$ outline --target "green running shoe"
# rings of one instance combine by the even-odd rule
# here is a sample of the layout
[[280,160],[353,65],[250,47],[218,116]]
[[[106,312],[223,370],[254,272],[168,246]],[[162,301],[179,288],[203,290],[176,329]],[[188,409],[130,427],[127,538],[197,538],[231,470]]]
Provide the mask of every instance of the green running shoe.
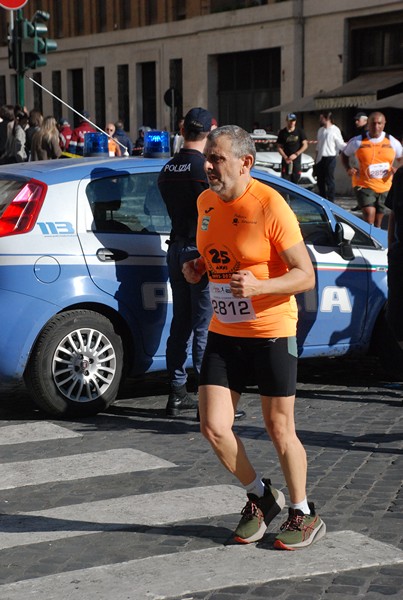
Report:
[[326,533],[326,526],[322,519],[315,512],[314,504],[309,501],[310,515],[305,515],[301,510],[289,508],[289,514],[287,519],[280,528],[280,532],[276,537],[274,547],[278,549],[289,550],[294,550],[306,547],[323,537]]
[[251,543],[260,540],[264,535],[269,524],[274,518],[285,506],[285,498],[283,493],[271,486],[271,479],[262,479],[265,486],[264,497],[259,497],[253,494],[247,494],[248,500],[241,512],[242,516],[240,521],[234,533],[234,540],[240,543]]

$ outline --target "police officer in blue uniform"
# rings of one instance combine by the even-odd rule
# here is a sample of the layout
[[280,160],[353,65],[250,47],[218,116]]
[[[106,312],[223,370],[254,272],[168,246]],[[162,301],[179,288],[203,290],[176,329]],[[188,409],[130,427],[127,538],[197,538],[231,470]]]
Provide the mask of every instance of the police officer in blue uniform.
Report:
[[[185,367],[189,347],[192,343],[192,359],[194,371],[197,380],[206,343],[208,326],[212,315],[207,275],[204,275],[198,284],[191,284],[186,281],[182,273],[182,264],[199,256],[196,245],[197,211],[197,197],[209,186],[204,168],[205,159],[203,153],[207,136],[210,130],[216,127],[215,121],[209,111],[200,107],[194,107],[185,115],[183,127],[184,146],[163,168],[159,176],[158,185],[172,223],[167,260],[170,281],[173,299],[173,316],[166,351],[167,368],[170,382],[170,391],[166,408],[166,416],[177,416],[180,411],[197,408],[197,397],[189,394],[187,387],[187,373]],[[242,418],[245,413],[239,410],[234,418]]]

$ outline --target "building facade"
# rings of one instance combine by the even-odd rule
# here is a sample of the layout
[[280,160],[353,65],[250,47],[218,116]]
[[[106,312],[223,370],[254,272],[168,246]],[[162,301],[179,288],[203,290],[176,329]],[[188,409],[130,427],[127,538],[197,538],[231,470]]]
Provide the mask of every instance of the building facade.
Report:
[[[353,133],[353,116],[357,109],[371,110],[380,100],[403,92],[403,2],[390,0],[287,0],[55,0],[29,0],[22,10],[24,17],[31,18],[37,9],[50,12],[49,35],[59,43],[57,51],[48,55],[46,67],[26,74],[78,111],[87,109],[98,126],[121,118],[134,139],[141,124],[160,129],[174,130],[179,116],[195,105],[207,106],[221,123],[236,123],[249,130],[256,126],[278,131],[288,110],[296,111],[311,140],[315,140],[319,111],[330,108],[334,113],[335,120],[347,137]],[[16,74],[8,68],[7,38],[11,12],[1,8],[0,31],[2,43],[0,47],[0,104],[16,102]],[[25,87],[25,103],[28,108],[37,107],[45,114],[68,117],[73,123],[78,118],[65,105],[26,78]],[[390,132],[401,138],[403,134],[403,104],[385,108]]]

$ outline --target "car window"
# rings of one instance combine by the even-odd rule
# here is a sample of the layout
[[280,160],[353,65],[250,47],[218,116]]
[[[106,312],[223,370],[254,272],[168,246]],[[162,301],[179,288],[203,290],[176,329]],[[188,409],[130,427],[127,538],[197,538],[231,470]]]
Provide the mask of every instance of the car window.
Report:
[[328,246],[334,246],[335,242],[334,235],[325,210],[318,204],[314,203],[294,192],[286,190],[281,187],[271,183],[270,186],[277,190],[284,198],[296,215],[301,228],[301,232],[305,242],[310,244]]
[[142,173],[128,174],[94,180],[89,182],[86,189],[86,193],[89,200],[93,217],[92,229],[99,232],[142,233],[148,233],[169,234],[171,229],[171,223],[157,184],[158,172],[153,173]]

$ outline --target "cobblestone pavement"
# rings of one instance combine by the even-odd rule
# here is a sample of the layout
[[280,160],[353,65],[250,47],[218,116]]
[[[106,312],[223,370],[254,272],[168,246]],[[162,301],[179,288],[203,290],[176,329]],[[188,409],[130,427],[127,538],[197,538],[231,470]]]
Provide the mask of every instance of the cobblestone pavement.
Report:
[[[92,519],[84,518],[87,503],[109,500],[112,504],[132,494],[148,494],[194,488],[200,486],[236,485],[232,477],[224,471],[199,433],[193,413],[185,413],[175,420],[165,418],[166,382],[162,374],[128,381],[117,403],[106,413],[90,419],[59,421],[44,419],[30,404],[22,392],[11,396],[3,390],[0,395],[1,456],[0,467],[0,560],[1,600],[25,600],[27,594],[18,587],[25,580],[41,582],[54,575],[73,573],[77,590],[93,567],[122,564],[126,561],[223,547],[228,541],[239,518],[236,514],[219,514],[189,522],[175,514],[175,525],[96,526]],[[307,450],[309,467],[308,492],[326,523],[330,539],[335,532],[350,531],[403,552],[403,388],[401,383],[386,380],[374,359],[328,359],[300,362],[296,416],[299,435]],[[216,600],[260,600],[265,597],[280,600],[351,600],[361,598],[368,600],[401,599],[403,587],[403,564],[365,567],[322,572],[312,564],[313,548],[320,548],[321,541],[310,549],[295,553],[279,553],[290,564],[297,564],[299,569],[290,568],[289,576],[266,583],[262,572],[260,583],[231,586],[231,571],[221,589],[193,593],[189,590],[172,598]],[[114,452],[134,450],[171,461],[175,468],[128,472],[111,471],[105,459],[104,471],[85,476],[67,471],[57,480],[37,483],[21,480],[19,485],[7,487],[2,469],[14,464],[16,473],[26,463],[32,465],[35,459],[52,459],[56,469],[57,460]],[[284,488],[283,479],[273,450],[262,427],[258,397],[254,388],[248,388],[240,404],[248,416],[235,425],[255,465],[278,486]],[[8,428],[20,425],[43,427],[43,420],[48,425],[60,427],[72,438],[9,444],[4,441]],[[60,523],[46,511],[63,510],[66,505],[77,505],[80,536],[46,539]],[[280,522],[273,523],[260,549],[268,549]],[[2,544],[2,538],[26,533],[29,538]],[[157,506],[144,505],[143,511],[151,520]],[[106,584],[104,597],[117,597],[114,589]],[[125,598],[144,600],[152,595],[139,596],[135,590]],[[10,516],[21,515],[10,532]],[[47,519],[42,516],[32,517],[32,511],[45,511]],[[26,469],[20,472],[29,479],[33,471]],[[271,555],[267,554],[267,569],[269,574]],[[33,592],[31,597],[50,598]],[[291,562],[290,555],[297,556],[296,563]]]

